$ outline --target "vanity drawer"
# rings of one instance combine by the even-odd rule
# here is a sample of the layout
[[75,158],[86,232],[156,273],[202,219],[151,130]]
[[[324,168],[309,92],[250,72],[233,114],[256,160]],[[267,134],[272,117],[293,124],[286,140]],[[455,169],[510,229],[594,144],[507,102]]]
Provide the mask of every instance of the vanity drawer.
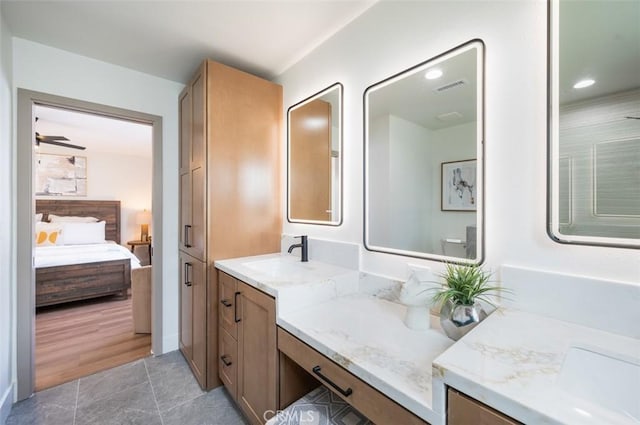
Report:
[[219,367],[219,376],[225,386],[234,400],[237,399],[237,360],[237,341],[224,330],[221,329],[219,333],[219,351],[218,355]]
[[220,305],[218,306],[219,312],[220,327],[227,332],[234,338],[237,339],[237,320],[239,312],[238,313],[237,299],[239,294],[238,289],[238,281],[231,276],[218,270],[219,276],[219,299]]
[[449,387],[448,392],[447,425],[466,425],[471,423],[481,425],[520,425],[520,423],[505,415]]
[[427,423],[422,420],[336,363],[287,332],[278,327],[278,349],[331,390],[375,423],[382,424],[424,425]]

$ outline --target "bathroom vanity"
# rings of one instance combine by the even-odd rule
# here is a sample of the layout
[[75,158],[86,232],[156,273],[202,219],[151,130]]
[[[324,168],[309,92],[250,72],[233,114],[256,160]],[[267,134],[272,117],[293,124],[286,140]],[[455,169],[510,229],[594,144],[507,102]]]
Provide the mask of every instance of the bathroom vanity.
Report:
[[[216,261],[221,283],[220,300],[239,304],[221,307],[221,338],[228,338],[230,349],[219,356],[228,362],[237,346],[237,362],[221,367],[221,378],[251,422],[262,423],[319,384],[324,385],[375,423],[458,425],[482,419],[483,424],[549,423],[563,424],[634,423],[622,414],[633,397],[634,362],[640,349],[640,342],[635,339],[509,308],[498,309],[475,329],[457,342],[450,340],[437,328],[438,319],[432,316],[432,329],[413,331],[402,322],[407,307],[398,303],[400,282],[312,260],[303,264],[295,256],[270,254],[261,256]],[[626,364],[628,384],[613,377],[604,386],[613,396],[593,395],[586,381],[581,383],[575,368],[588,368],[592,377],[600,369],[605,380],[608,372]],[[276,308],[273,315],[263,313],[252,321],[247,312],[267,311],[245,300],[245,293],[251,293]],[[225,330],[228,325],[237,326],[236,339]],[[257,392],[251,393],[253,384],[266,394],[258,401]],[[256,351],[248,362],[245,350],[249,345]],[[605,358],[599,347],[609,347],[609,357]],[[260,364],[252,373],[240,371]],[[241,327],[249,338],[241,342]],[[615,378],[620,390],[610,390]],[[230,280],[238,285],[223,289]]]

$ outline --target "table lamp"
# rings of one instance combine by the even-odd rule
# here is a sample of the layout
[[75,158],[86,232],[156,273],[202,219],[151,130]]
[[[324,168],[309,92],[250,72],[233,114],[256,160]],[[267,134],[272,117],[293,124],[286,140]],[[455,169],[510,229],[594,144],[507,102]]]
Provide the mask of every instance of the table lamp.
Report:
[[152,215],[150,211],[145,209],[137,213],[136,218],[136,223],[141,225],[141,232],[140,241],[149,241],[149,225],[152,219]]

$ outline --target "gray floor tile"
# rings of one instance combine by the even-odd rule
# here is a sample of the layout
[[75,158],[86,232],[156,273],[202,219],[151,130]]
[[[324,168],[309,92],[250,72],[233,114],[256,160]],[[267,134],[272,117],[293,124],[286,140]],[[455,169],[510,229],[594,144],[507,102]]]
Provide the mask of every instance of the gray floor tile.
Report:
[[29,409],[17,411],[13,409],[6,422],[6,425],[68,425],[73,424],[74,416],[74,409],[53,405],[33,405]]
[[147,374],[143,359],[133,362],[80,379],[79,393],[78,398],[78,406],[84,406],[98,400],[109,397],[114,394],[148,381]]
[[[73,422],[73,413],[75,409],[77,396],[78,381],[73,381],[36,393],[30,398],[17,403],[13,406],[9,417],[6,425],[21,424],[69,424]],[[69,420],[69,416],[72,422],[64,422]]]
[[161,424],[159,413],[151,389],[149,382],[144,382],[135,386],[119,391],[113,391],[111,395],[105,398],[102,398],[78,407],[76,414],[76,425],[116,424],[120,425],[129,424]]
[[185,366],[188,367],[185,359],[182,354],[179,350],[177,350],[158,356],[153,356],[145,358],[144,360],[147,366],[148,371],[150,375],[157,373],[161,373],[168,368],[181,368]]
[[219,387],[195,399],[162,413],[162,416],[164,425],[248,425],[248,423],[244,418],[233,402],[224,388]]
[[159,408],[161,412],[169,410],[174,407],[200,396],[204,394],[181,354],[177,351],[157,358],[150,358],[146,360],[148,367],[150,379]]

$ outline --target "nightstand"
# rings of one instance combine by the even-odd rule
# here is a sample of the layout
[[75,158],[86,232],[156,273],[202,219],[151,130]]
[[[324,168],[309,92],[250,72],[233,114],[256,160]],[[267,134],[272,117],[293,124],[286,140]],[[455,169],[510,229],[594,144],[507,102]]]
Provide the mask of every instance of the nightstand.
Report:
[[148,246],[149,256],[149,264],[153,263],[152,262],[152,254],[151,239],[147,241],[137,240],[128,241],[127,244],[131,247],[131,251],[133,254],[135,246],[144,246],[144,245]]

